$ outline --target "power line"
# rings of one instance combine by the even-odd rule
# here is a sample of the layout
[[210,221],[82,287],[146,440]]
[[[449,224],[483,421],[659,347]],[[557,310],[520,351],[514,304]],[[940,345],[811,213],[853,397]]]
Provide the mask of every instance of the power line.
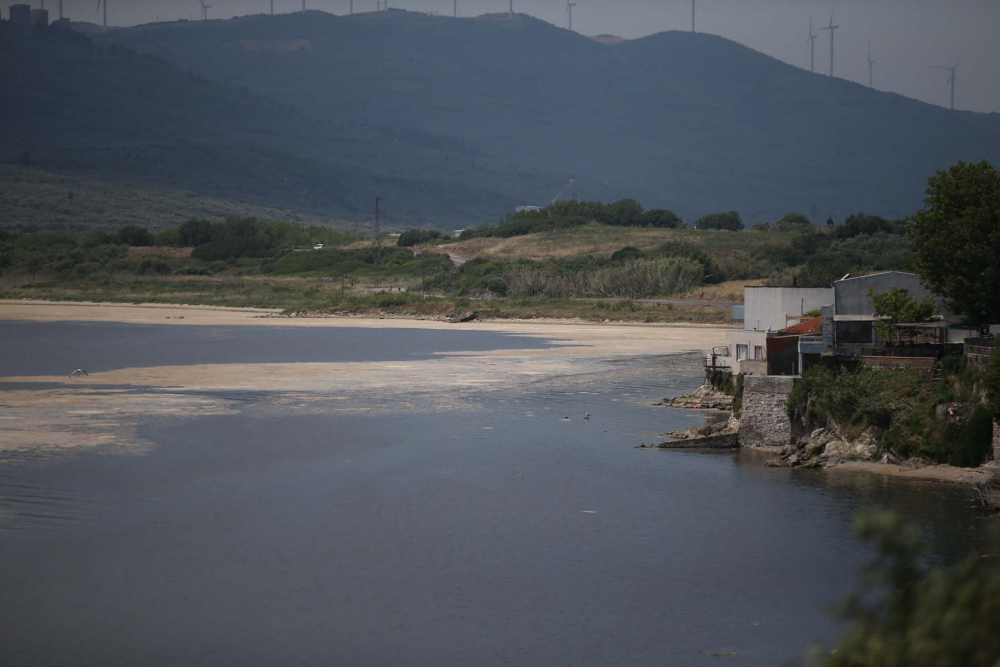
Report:
[[376,288],[380,287],[381,277],[381,268],[380,264],[381,260],[382,241],[381,226],[381,197],[377,196],[375,201],[374,230],[375,237],[373,267],[374,279]]

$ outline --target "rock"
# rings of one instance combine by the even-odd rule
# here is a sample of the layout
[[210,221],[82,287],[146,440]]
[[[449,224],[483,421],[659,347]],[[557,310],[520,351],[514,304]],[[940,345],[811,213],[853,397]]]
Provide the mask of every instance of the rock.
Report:
[[808,441],[804,449],[804,455],[809,458],[813,458],[825,452],[828,445],[821,441]]
[[810,435],[810,439],[814,439],[818,438],[826,432],[826,428],[817,428],[819,429],[815,429]]
[[679,397],[666,398],[653,405],[678,408],[705,409],[732,410],[732,397],[717,391],[709,385],[703,384],[694,391]]

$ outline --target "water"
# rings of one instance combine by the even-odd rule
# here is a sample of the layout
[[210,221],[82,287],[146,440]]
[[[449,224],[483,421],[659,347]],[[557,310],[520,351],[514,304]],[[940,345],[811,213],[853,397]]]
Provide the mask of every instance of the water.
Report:
[[[250,393],[235,401],[235,414],[151,420],[136,435],[158,445],[143,455],[123,456],[94,451],[42,466],[0,466],[0,636],[5,664],[436,665],[714,665],[725,652],[725,665],[776,665],[800,655],[816,640],[834,641],[839,631],[826,608],[852,589],[869,554],[851,535],[851,517],[860,506],[895,506],[919,525],[942,562],[988,546],[993,524],[972,510],[960,489],[856,475],[764,468],[761,455],[635,450],[634,444],[656,441],[658,432],[706,422],[705,413],[653,408],[647,403],[697,385],[689,359],[657,358],[602,363],[575,376],[551,379],[513,389],[464,391],[450,410],[419,402],[406,411],[358,412],[380,397],[362,394],[305,414],[292,414],[267,393]],[[368,330],[366,355],[398,355],[396,334]],[[427,331],[429,348],[468,349],[464,333]],[[275,329],[257,334],[281,345],[290,330]],[[503,338],[482,337],[483,344],[509,345]],[[322,331],[335,342],[350,330]]]

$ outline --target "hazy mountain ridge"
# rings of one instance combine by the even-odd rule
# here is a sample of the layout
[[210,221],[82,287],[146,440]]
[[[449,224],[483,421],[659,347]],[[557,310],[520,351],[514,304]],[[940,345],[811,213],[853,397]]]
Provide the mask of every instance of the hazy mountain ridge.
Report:
[[[68,30],[28,31],[0,22],[0,84],[8,94],[0,110],[2,162],[52,174],[65,173],[120,187],[157,188],[211,201],[231,201],[224,211],[259,209],[262,215],[281,210],[304,215],[304,219],[366,221],[377,194],[390,201],[390,223],[447,225],[470,219],[492,219],[493,211],[504,210],[532,197],[536,180],[481,154],[472,170],[470,153],[436,149],[338,119],[308,117],[290,106],[234,86],[216,84],[159,59],[120,48],[95,48],[86,38]],[[16,205],[18,188],[26,188],[24,200],[31,202],[36,176],[13,179],[14,170],[3,170],[8,205],[0,211],[0,224],[54,223],[47,214],[42,221]],[[90,208],[74,217],[72,204],[63,202],[56,220],[103,225]],[[503,185],[498,186],[497,165],[502,168]],[[176,221],[143,220],[155,226]],[[120,220],[112,210],[107,220]],[[550,177],[548,190],[559,181]]]
[[[821,219],[862,209],[894,216],[909,214],[920,204],[925,177],[957,160],[1000,159],[1000,116],[957,112],[798,69],[723,38],[673,31],[609,46],[520,14],[513,22],[496,16],[460,20],[396,11],[339,16],[318,12],[246,17],[224,21],[157,24],[116,31],[105,38],[164,58],[214,79],[292,104],[315,119],[331,115],[358,123],[424,130],[457,139],[532,170],[579,178],[579,196],[607,200],[630,195],[647,205],[674,208],[688,219],[714,210],[737,209],[749,220],[772,218],[794,209]],[[303,47],[297,50],[265,50],[259,44],[294,41]]]

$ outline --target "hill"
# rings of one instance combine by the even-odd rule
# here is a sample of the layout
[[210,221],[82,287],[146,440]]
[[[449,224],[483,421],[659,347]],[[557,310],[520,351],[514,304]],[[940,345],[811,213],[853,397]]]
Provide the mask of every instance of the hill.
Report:
[[247,17],[224,21],[164,23],[114,31],[101,40],[155,55],[214,80],[291,104],[314,119],[335,117],[379,127],[400,136],[450,138],[535,172],[562,176],[542,205],[575,177],[581,198],[609,200],[631,196],[649,207],[670,207],[689,220],[714,211],[738,209],[748,222],[773,219],[795,209],[819,221],[861,210],[895,217],[911,213],[920,203],[926,176],[958,160],[1000,159],[1000,115],[951,111],[842,80],[806,72],[725,39],[711,35],[671,32],[607,45],[525,16],[458,19],[393,10],[343,16],[316,12]]
[[[111,226],[128,220],[162,228],[191,216],[260,215],[312,222],[323,220],[360,224],[369,219],[376,195],[387,199],[388,224],[455,224],[470,219],[486,219],[533,196],[542,177],[524,175],[491,155],[476,155],[464,144],[434,144],[433,137],[417,143],[327,114],[322,120],[241,87],[211,82],[160,59],[119,47],[95,47],[88,38],[70,30],[28,30],[0,21],[0,83],[6,95],[0,110],[0,183],[0,226]],[[549,177],[549,188],[559,180]]]

